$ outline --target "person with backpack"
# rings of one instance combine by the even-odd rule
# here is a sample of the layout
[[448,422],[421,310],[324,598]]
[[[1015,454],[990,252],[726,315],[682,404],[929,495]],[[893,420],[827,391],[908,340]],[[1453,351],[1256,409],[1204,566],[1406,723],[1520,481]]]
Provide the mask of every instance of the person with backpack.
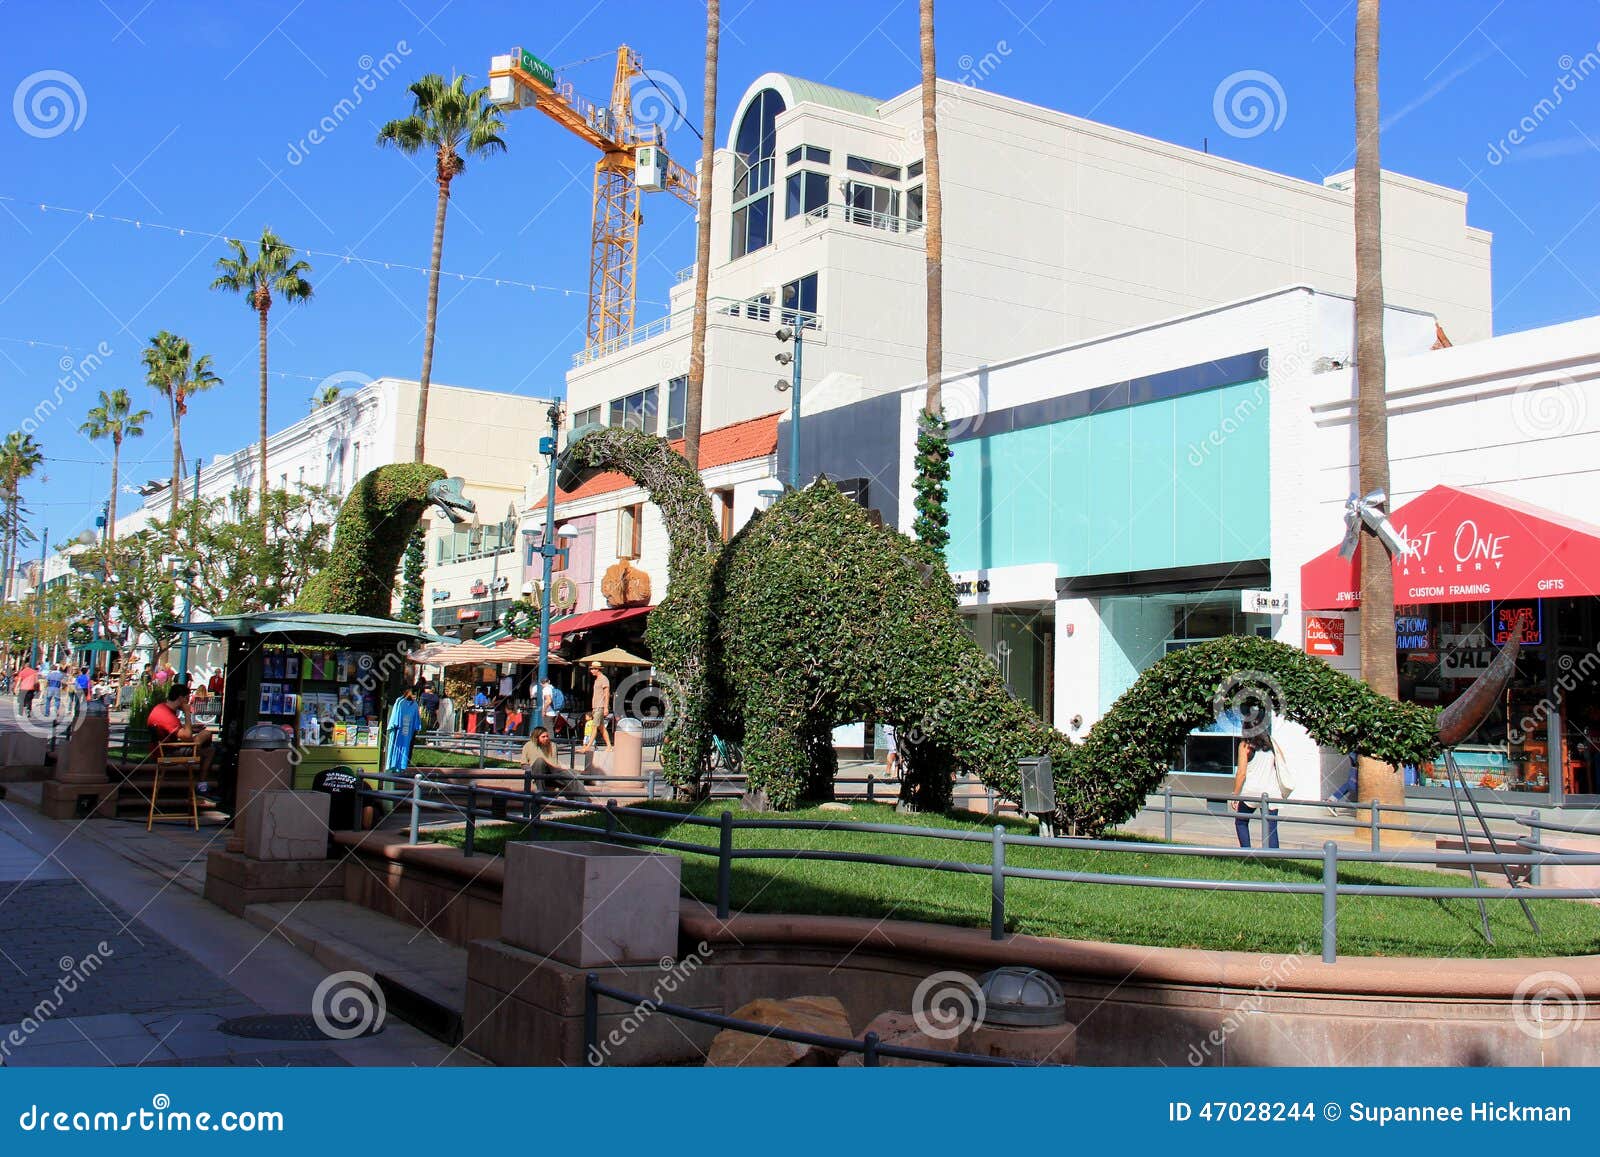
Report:
[[553,735],[556,730],[557,718],[564,706],[564,694],[555,686],[547,673],[540,685],[539,699],[541,722]]

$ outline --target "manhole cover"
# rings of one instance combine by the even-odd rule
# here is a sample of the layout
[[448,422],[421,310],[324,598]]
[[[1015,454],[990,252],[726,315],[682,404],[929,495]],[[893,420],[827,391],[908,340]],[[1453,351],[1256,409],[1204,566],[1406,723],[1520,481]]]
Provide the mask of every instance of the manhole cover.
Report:
[[231,1019],[223,1022],[218,1028],[225,1034],[244,1038],[292,1041],[318,1041],[351,1039],[358,1036],[372,1035],[381,1030],[381,1020],[376,1027],[368,1027],[363,1032],[357,1022],[348,1026],[329,1019],[325,1031],[318,1017],[308,1014],[262,1014]]

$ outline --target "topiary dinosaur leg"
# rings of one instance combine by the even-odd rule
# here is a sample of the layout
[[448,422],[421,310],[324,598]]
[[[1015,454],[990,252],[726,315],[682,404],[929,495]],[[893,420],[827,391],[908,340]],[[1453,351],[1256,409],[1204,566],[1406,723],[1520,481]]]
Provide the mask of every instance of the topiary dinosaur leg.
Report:
[[942,813],[952,808],[955,767],[950,749],[928,739],[911,736],[899,743],[898,748],[903,765],[899,807],[905,811]]
[[802,688],[793,688],[788,695],[775,678],[772,683],[745,698],[745,732],[742,765],[747,778],[747,804],[759,810],[769,808],[786,811],[796,806],[804,796],[812,763],[807,737],[805,702]]

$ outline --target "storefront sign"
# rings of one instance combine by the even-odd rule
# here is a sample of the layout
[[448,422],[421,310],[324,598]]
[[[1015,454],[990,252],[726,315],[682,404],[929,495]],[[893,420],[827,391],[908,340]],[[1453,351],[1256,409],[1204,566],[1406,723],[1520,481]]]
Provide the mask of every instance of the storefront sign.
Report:
[[1520,620],[1522,624],[1522,646],[1539,646],[1542,642],[1542,604],[1536,602],[1501,603],[1494,608],[1494,644],[1502,647],[1508,640],[1513,626]]
[[1288,613],[1290,602],[1288,593],[1254,590],[1243,590],[1241,594],[1241,608],[1244,613],[1279,615]]
[[1335,616],[1307,616],[1305,623],[1305,638],[1304,648],[1307,654],[1335,657],[1344,655],[1345,619]]
[[991,588],[989,579],[960,580],[954,583],[955,592],[958,596],[988,593]]
[[1433,625],[1427,616],[1407,616],[1401,615],[1396,617],[1396,649],[1402,651],[1423,651],[1435,649],[1436,644],[1435,633]]
[[[1493,493],[1440,485],[1397,508],[1390,519],[1413,551],[1392,561],[1397,603],[1432,604],[1600,594],[1600,528]],[[1350,609],[1359,605],[1359,559],[1341,559],[1337,544],[1302,567],[1302,601],[1307,608]],[[1364,538],[1359,550],[1371,549],[1371,541]]]
[[476,609],[461,608],[457,614],[458,621],[472,621],[477,620],[480,616],[481,612]]

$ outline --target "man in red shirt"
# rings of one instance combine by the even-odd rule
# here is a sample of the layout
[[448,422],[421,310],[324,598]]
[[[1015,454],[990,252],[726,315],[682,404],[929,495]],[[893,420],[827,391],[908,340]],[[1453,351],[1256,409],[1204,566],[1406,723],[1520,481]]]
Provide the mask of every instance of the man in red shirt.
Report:
[[15,689],[19,697],[19,706],[23,715],[31,717],[33,702],[37,692],[39,679],[37,670],[29,663],[25,662],[17,674],[15,682]]
[[181,683],[174,683],[168,691],[166,700],[154,706],[149,713],[147,724],[151,732],[154,744],[159,745],[171,739],[189,740],[200,739],[197,755],[200,761],[200,777],[207,779],[214,755],[211,730],[203,725],[195,729],[189,722],[189,687]]

